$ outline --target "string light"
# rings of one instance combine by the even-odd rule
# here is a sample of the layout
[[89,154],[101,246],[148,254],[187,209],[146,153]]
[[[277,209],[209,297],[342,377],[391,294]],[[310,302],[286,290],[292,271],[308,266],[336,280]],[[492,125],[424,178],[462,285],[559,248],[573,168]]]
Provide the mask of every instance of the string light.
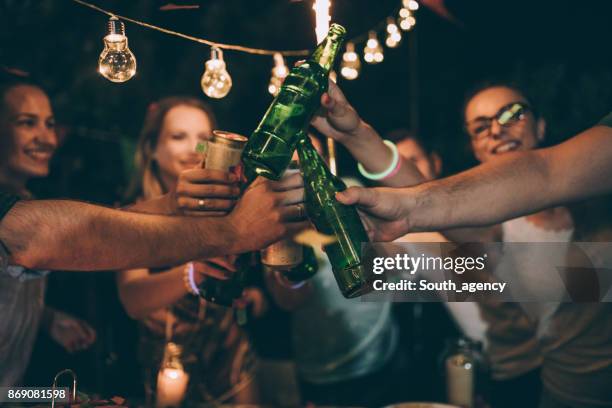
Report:
[[272,69],[272,75],[268,86],[268,90],[270,94],[276,96],[280,90],[282,83],[288,74],[289,70],[285,64],[282,54],[278,53],[273,55],[275,65]]
[[401,8],[399,12],[400,19],[399,17],[400,28],[404,31],[408,31],[412,29],[416,23],[416,19],[413,15],[412,11],[407,8]]
[[403,6],[409,10],[414,11],[418,10],[419,8],[419,3],[415,0],[402,0],[402,2]]
[[201,86],[204,93],[211,98],[219,99],[225,97],[229,92],[232,86],[232,79],[228,72],[227,72],[222,50],[216,47],[211,47],[211,59],[206,62],[205,67],[205,71],[201,79]]
[[379,42],[375,31],[370,31],[368,36],[368,40],[364,49],[364,59],[367,63],[372,64],[376,64],[382,62],[384,58],[383,49]]
[[119,83],[128,81],[136,74],[136,60],[134,55],[128,47],[128,40],[125,34],[125,27],[124,23],[114,16],[109,19],[107,26],[107,34],[104,38],[104,48],[100,55],[98,63],[98,71],[108,80]]
[[359,74],[361,67],[361,63],[358,55],[355,51],[355,44],[349,41],[346,45],[346,50],[342,57],[342,61],[340,67],[340,72],[343,77],[348,80],[353,80],[357,78]]
[[398,27],[395,22],[394,17],[389,17],[387,20],[387,35],[385,43],[390,48],[395,48],[400,44],[402,37]]
[[[110,80],[116,82],[124,82],[134,76],[136,71],[136,59],[128,47],[124,24],[120,19],[151,29],[192,41],[211,46],[211,59],[206,62],[206,69],[201,80],[201,85],[205,94],[213,98],[223,98],[231,90],[232,80],[227,70],[222,51],[226,49],[258,55],[273,55],[275,66],[273,67],[268,89],[271,94],[277,94],[288,70],[282,56],[305,56],[310,54],[310,50],[275,50],[252,48],[239,45],[219,43],[185,34],[119,15],[82,0],[72,0],[77,3],[111,16],[109,23],[109,34],[105,38],[105,48],[100,56],[99,65],[99,72]],[[390,48],[398,47],[402,39],[401,31],[410,31],[416,24],[414,13],[421,6],[417,0],[401,0],[402,6],[396,23],[391,16],[387,18],[385,44]],[[340,73],[345,79],[352,80],[359,77],[362,62],[355,50],[355,44],[364,41],[364,33],[348,42],[340,67]],[[327,34],[331,19],[330,14],[331,0],[313,0],[313,9],[315,13],[317,42],[321,42]],[[367,42],[364,48],[364,58],[367,63],[376,64],[384,60],[383,48],[378,40],[376,31],[369,31],[367,37]],[[109,58],[111,53],[119,47],[126,52],[119,58]],[[111,33],[114,37],[108,38]]]

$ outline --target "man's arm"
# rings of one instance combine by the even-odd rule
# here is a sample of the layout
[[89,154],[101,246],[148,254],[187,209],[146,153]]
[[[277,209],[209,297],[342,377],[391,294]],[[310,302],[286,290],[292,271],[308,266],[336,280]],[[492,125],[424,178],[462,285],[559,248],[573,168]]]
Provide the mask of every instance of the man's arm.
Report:
[[612,190],[612,127],[595,126],[567,141],[551,148],[509,154],[499,158],[493,163],[486,163],[454,176],[403,189],[378,188],[374,189],[351,188],[338,194],[338,199],[345,204],[358,204],[365,213],[369,215],[368,220],[374,239],[386,240],[413,231],[440,230],[450,228],[489,225],[571,201],[583,199]]
[[12,262],[34,269],[97,270],[168,266],[191,260],[244,252],[261,248],[283,237],[306,227],[306,222],[294,222],[301,209],[286,202],[288,194],[274,189],[278,183],[259,180],[253,183],[231,213],[225,217],[177,217],[141,214],[116,210],[84,203],[64,200],[19,201],[0,222],[0,239],[11,253]]
[[612,191],[612,127],[596,126],[559,145],[550,148],[518,153],[501,157],[493,163],[487,163],[463,173],[418,187],[418,204],[411,212],[409,223],[416,229],[488,225],[565,203]]

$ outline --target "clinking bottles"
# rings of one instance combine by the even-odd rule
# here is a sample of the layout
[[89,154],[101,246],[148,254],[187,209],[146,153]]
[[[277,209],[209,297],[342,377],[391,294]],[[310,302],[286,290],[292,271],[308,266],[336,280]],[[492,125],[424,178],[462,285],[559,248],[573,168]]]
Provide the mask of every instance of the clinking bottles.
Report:
[[367,234],[355,207],[343,205],[335,199],[335,193],[346,189],[344,182],[332,174],[323,160],[314,148],[309,138],[304,132],[300,132],[297,148],[301,170],[304,181],[306,211],[318,231],[334,237],[336,241],[325,246],[324,249],[330,261],[336,280],[343,295],[348,298],[360,296],[367,292],[369,288],[367,277],[361,261],[361,244],[369,242]]
[[328,89],[328,77],[339,51],[346,32],[345,28],[337,24],[332,24],[326,37],[318,46],[306,62],[292,69],[284,81],[279,93],[270,106],[256,129],[249,139],[242,155],[246,174],[249,179],[254,179],[257,174],[271,179],[278,180],[289,164],[299,138],[299,133],[305,128],[320,105],[320,97]]

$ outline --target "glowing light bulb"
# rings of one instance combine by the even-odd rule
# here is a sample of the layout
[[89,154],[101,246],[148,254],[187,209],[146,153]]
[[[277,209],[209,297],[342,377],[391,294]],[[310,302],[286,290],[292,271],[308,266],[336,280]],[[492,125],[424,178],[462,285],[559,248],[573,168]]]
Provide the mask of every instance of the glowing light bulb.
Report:
[[402,39],[400,31],[393,18],[389,17],[387,20],[387,35],[385,43],[390,48],[394,48],[398,46]]
[[403,31],[408,31],[412,29],[416,23],[416,19],[413,15],[412,11],[406,8],[402,8],[399,13],[400,17],[399,21],[400,27]]
[[415,11],[419,9],[419,3],[415,0],[403,0],[402,3],[404,7],[410,10]]
[[364,49],[364,59],[367,63],[372,64],[376,64],[382,62],[384,58],[383,49],[378,40],[375,31],[369,31],[369,38]]
[[269,93],[275,96],[277,95],[283,82],[289,71],[284,61],[283,56],[279,53],[275,53],[273,57],[275,65],[272,69],[272,75],[269,82],[268,89]]
[[361,67],[361,63],[359,59],[358,55],[355,51],[355,44],[349,41],[346,45],[346,50],[342,57],[342,61],[340,65],[340,72],[343,77],[348,80],[353,80],[357,78],[359,74]]
[[98,63],[98,71],[108,80],[119,83],[127,81],[135,75],[136,71],[136,60],[134,55],[128,47],[128,40],[125,34],[125,24],[116,17],[111,17],[108,22],[107,29],[107,34],[104,38],[104,48],[100,55]]
[[205,67],[205,71],[201,79],[201,86],[204,93],[209,97],[217,99],[225,97],[230,92],[232,85],[232,80],[226,69],[226,65],[223,56],[222,50],[216,47],[211,47],[211,59],[206,62]]

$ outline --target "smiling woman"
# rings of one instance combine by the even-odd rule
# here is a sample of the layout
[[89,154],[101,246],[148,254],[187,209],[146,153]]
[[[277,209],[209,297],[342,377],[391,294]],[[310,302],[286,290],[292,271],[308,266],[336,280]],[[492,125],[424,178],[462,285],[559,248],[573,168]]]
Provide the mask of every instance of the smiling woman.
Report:
[[[14,266],[8,268],[7,273],[0,271],[0,310],[5,312],[0,325],[0,354],[3,358],[3,362],[0,366],[0,386],[11,386],[19,382],[28,364],[36,336],[40,328],[44,329],[53,339],[71,353],[88,347],[95,341],[96,333],[87,323],[46,306],[44,300],[47,271],[33,271]],[[25,184],[32,178],[46,177],[49,172],[49,163],[57,146],[57,140],[53,111],[47,94],[38,86],[21,78],[1,78],[0,79],[0,191],[7,192],[24,197],[32,197]]]
[[26,81],[18,80],[12,80],[0,84],[0,156],[0,183],[11,190],[22,195],[29,195],[26,191],[26,182],[31,178],[47,176],[49,171],[49,162],[57,146],[57,138],[55,130],[55,120],[49,99],[45,92],[39,87]]

